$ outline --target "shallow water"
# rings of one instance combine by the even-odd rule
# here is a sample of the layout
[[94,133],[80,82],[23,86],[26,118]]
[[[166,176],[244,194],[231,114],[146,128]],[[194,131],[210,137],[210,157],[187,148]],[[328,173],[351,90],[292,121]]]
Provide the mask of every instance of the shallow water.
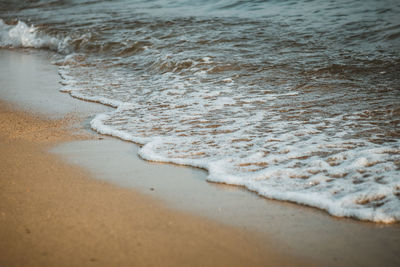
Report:
[[400,26],[399,1],[168,1],[33,1],[29,4],[4,0],[0,5],[0,46],[5,47],[33,47],[53,50],[64,85],[63,89],[73,96],[114,106],[115,111],[98,115],[90,125],[99,132],[112,135],[144,145],[139,153],[144,159],[189,165],[208,169],[210,181],[241,185],[266,197],[292,201],[321,208],[336,216],[345,216],[380,222],[400,221]]

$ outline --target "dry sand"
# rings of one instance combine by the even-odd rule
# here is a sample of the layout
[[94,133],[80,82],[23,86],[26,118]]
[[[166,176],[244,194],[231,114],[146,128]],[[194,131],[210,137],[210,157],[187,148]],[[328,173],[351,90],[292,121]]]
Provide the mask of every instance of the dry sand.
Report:
[[273,249],[273,245],[259,239],[255,235],[193,216],[169,210],[160,203],[136,192],[93,179],[83,170],[64,163],[46,151],[50,146],[67,140],[87,138],[81,135],[72,135],[67,126],[71,123],[68,119],[58,120],[43,119],[25,112],[13,111],[3,103],[0,108],[0,266],[183,266],[272,266],[299,265],[299,261],[293,258],[288,259]]

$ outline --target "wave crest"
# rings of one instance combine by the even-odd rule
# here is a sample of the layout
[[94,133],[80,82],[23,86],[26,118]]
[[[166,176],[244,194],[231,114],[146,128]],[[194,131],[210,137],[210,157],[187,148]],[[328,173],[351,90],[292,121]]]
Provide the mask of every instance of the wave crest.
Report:
[[7,24],[0,18],[0,47],[23,48],[28,48],[47,49],[55,51],[60,52],[67,50],[68,39],[64,38],[61,40],[58,38],[47,35],[41,32],[35,27],[33,25],[29,26],[24,22],[20,21],[15,25],[11,25]]

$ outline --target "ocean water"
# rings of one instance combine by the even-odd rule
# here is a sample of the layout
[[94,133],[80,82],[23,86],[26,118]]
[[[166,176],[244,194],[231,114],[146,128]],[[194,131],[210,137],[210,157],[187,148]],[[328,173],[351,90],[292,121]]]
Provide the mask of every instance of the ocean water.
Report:
[[16,49],[47,49],[54,52],[54,61],[62,78],[63,90],[75,97],[116,107],[112,112],[97,115],[90,124],[94,130],[141,144],[140,156],[147,160],[175,163],[208,169],[208,181],[243,186],[266,198],[290,201],[323,209],[332,215],[386,223],[400,222],[400,1],[348,0],[326,1],[322,0],[252,1],[227,0],[215,1],[168,0],[134,1],[55,0],[51,1],[0,1],[0,47]]

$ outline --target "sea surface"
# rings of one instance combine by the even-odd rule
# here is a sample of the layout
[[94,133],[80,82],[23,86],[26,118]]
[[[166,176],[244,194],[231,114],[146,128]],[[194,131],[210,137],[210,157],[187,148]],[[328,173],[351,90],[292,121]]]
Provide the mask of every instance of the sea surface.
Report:
[[286,0],[254,1],[222,0],[218,1],[198,0],[109,1],[95,0],[22,1],[0,0],[0,47],[10,49],[46,49],[52,51],[62,79],[62,90],[77,98],[99,102],[116,108],[111,112],[97,115],[90,123],[94,130],[141,144],[140,156],[147,160],[175,163],[208,169],[208,181],[244,186],[262,196],[317,207],[333,215],[377,222],[391,223],[400,221],[400,1],[396,0]]

